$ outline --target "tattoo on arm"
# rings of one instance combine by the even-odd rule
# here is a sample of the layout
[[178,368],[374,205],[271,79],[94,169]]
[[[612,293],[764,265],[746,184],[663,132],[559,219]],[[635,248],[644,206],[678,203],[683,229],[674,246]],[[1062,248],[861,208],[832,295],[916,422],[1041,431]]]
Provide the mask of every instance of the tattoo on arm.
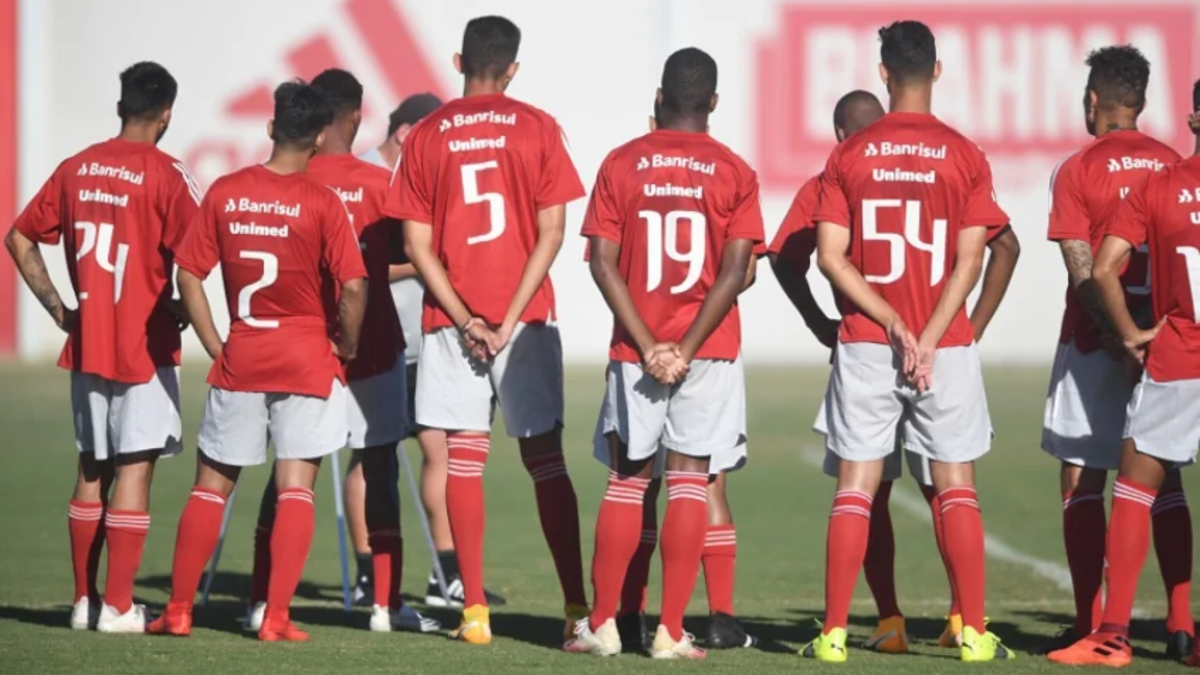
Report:
[[1111,332],[1113,327],[1103,307],[1092,277],[1093,257],[1091,247],[1088,243],[1078,240],[1063,240],[1060,244],[1072,289],[1095,326],[1102,332]]
[[63,307],[62,301],[47,271],[44,260],[36,243],[28,249],[20,261],[20,271],[34,295],[50,315],[57,318]]

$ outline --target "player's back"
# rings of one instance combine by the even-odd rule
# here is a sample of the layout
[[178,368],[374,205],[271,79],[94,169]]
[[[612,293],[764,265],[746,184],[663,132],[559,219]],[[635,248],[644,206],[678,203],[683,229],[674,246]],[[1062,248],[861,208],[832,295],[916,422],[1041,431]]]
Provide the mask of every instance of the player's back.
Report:
[[[640,316],[659,341],[679,342],[692,324],[704,300],[718,278],[725,244],[734,239],[764,240],[756,174],[736,153],[706,134],[658,129],[611,152],[602,166],[583,234],[617,240],[620,245],[619,267]],[[740,321],[736,304],[697,353],[697,358],[735,359],[740,345]],[[614,327],[612,359],[638,362],[637,349],[618,321]]]
[[[930,114],[891,112],[839,145],[832,154],[823,176],[821,196],[813,220],[831,221],[851,228],[850,259],[882,298],[895,308],[911,331],[921,334],[955,265],[958,235],[964,227],[1004,225],[1008,218],[995,203],[990,168],[979,146]],[[843,342],[888,342],[883,328],[856,308],[849,308],[842,327]],[[940,347],[969,345],[974,336],[965,313],[961,308],[940,342]]]

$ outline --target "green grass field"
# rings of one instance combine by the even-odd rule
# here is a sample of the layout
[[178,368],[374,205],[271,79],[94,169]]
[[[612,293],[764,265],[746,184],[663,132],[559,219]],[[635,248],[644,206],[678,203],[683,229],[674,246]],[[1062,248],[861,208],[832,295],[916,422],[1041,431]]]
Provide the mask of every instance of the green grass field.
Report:
[[[714,653],[707,663],[690,666],[657,663],[636,654],[605,661],[560,653],[561,605],[552,565],[538,526],[529,481],[508,438],[497,442],[486,480],[488,501],[487,581],[511,601],[492,616],[497,639],[485,649],[456,644],[441,636],[369,634],[364,610],[348,615],[342,611],[331,485],[327,472],[318,485],[318,530],[293,616],[313,633],[308,644],[262,645],[238,628],[249,580],[256,497],[238,499],[211,605],[197,610],[198,630],[187,640],[72,632],[66,628],[72,586],[65,521],[75,462],[65,374],[49,367],[0,366],[0,435],[5,461],[0,481],[0,673],[144,673],[287,672],[519,673],[536,672],[606,673],[696,667],[719,673],[774,673],[821,667],[794,654],[813,635],[822,609],[823,544],[832,485],[811,463],[819,446],[809,427],[824,386],[824,369],[752,368],[749,375],[751,463],[731,480],[731,496],[739,531],[737,613],[762,642],[760,650]],[[979,464],[980,492],[992,545],[988,562],[988,609],[992,628],[1017,650],[1031,649],[1068,621],[1073,606],[1061,583],[1064,575],[1056,465],[1038,449],[1046,369],[1005,367],[989,369],[988,384],[996,438],[993,452]],[[855,649],[850,656],[855,672],[922,673],[960,670],[954,654],[935,648],[949,592],[927,519],[913,504],[919,493],[907,482],[892,499],[898,544],[897,577],[916,656],[883,657]],[[153,523],[137,588],[138,599],[156,610],[166,603],[176,523],[193,476],[192,451],[160,465],[153,496]],[[604,469],[590,459],[590,442],[601,384],[599,367],[573,369],[567,385],[567,453],[581,504],[586,562],[590,557],[592,526],[605,481]],[[1138,608],[1146,618],[1134,625],[1139,657],[1132,672],[1184,672],[1159,657],[1164,594],[1152,555],[1141,585]],[[406,493],[407,594],[422,594],[430,563]],[[185,371],[185,436],[194,439],[205,390],[199,370]],[[858,642],[873,628],[874,607],[862,582],[853,607],[852,636]],[[988,667],[1013,672],[1062,671],[1039,658],[1023,655],[1017,661]],[[703,635],[705,604],[702,580],[691,605],[690,630]],[[244,474],[245,493],[257,495],[267,475],[264,468]],[[1188,490],[1200,495],[1200,471],[1187,475]],[[656,561],[650,601],[652,612],[658,603]],[[455,616],[432,611],[448,624]]]

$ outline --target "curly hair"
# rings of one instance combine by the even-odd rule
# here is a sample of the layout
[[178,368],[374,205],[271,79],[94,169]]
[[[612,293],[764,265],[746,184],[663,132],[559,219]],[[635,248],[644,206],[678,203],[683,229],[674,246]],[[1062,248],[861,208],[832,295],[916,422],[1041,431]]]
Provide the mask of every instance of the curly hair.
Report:
[[1150,64],[1141,51],[1131,45],[1114,45],[1091,51],[1085,63],[1091,68],[1087,88],[1096,93],[1098,105],[1105,107],[1125,107],[1140,111],[1144,107],[1146,100],[1146,92],[1150,71]]

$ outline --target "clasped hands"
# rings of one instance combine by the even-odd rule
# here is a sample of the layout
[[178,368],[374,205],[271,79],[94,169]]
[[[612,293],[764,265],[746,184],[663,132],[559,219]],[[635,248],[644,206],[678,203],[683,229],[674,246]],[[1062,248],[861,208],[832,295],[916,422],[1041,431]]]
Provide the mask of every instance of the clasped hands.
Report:
[[495,358],[507,345],[512,337],[513,329],[502,324],[495,328],[490,327],[482,318],[473,316],[460,327],[460,332],[465,345],[472,356],[478,360],[487,362]]

